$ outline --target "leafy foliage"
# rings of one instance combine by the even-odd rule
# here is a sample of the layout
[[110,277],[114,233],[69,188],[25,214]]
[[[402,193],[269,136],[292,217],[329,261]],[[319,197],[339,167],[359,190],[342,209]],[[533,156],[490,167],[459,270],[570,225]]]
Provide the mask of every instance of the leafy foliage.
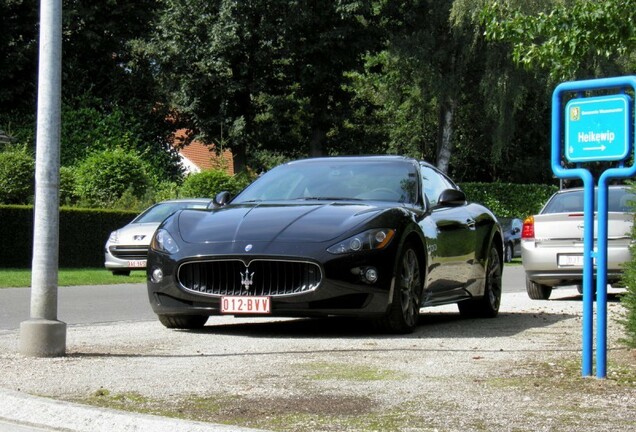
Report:
[[72,166],[85,159],[88,155],[97,151],[110,150],[118,148],[140,154],[151,166],[154,173],[159,177],[174,180],[180,179],[181,171],[178,167],[178,156],[175,150],[170,147],[166,139],[168,133],[162,129],[168,125],[156,121],[154,129],[147,124],[152,123],[149,118],[144,119],[140,113],[132,112],[130,107],[123,107],[115,106],[108,108],[100,105],[100,100],[89,96],[74,99],[63,105],[62,114],[61,147],[61,166]]
[[512,56],[515,62],[529,69],[541,68],[548,71],[555,82],[583,77],[618,74],[622,69],[633,70],[633,59],[627,67],[616,62],[631,54],[636,46],[636,0],[612,1],[600,1],[578,0],[555,5],[553,10],[531,14],[527,14],[505,2],[491,2],[484,9],[481,19],[486,27],[485,35],[488,39],[509,42],[512,46]]
[[318,1],[295,0],[283,2],[256,0],[238,2],[231,0],[166,0],[157,21],[156,31],[149,43],[139,40],[138,49],[158,67],[157,78],[168,91],[174,106],[193,121],[192,126],[208,138],[232,149],[240,172],[251,150],[285,151],[292,154],[298,148],[302,154],[323,154],[327,152],[328,137],[346,114],[351,95],[343,89],[344,72],[361,65],[361,55],[368,46],[367,30],[372,28],[367,25],[371,2],[358,0]]
[[9,204],[19,204],[29,202],[33,195],[34,191],[34,183],[35,161],[33,156],[25,146],[9,146],[0,152],[0,203]]
[[[15,0],[7,1],[0,1],[0,60],[0,109],[0,113],[25,109],[31,109],[35,101],[35,94],[36,84],[35,80],[26,79],[27,76],[35,76],[35,72],[37,56],[37,28],[34,24],[38,17],[38,2],[34,0]],[[24,76],[27,70],[29,75]]]
[[537,213],[547,201],[550,196],[557,191],[558,187],[539,184],[483,183],[462,183],[461,188],[466,194],[469,201],[483,203],[498,216],[503,217],[512,217],[523,218]]
[[[632,245],[630,249],[631,256],[631,260],[625,264],[625,268],[622,281],[627,288],[627,293],[621,299],[621,303],[626,309],[626,316],[623,322],[626,330],[626,341],[631,347],[636,347],[636,245]],[[632,239],[636,238],[636,222],[632,227],[631,235]],[[632,191],[636,193],[636,184],[632,182]],[[632,203],[633,210],[636,211],[636,203]]]
[[[626,316],[624,323],[626,330],[626,341],[631,347],[636,347],[636,247],[632,246],[631,249],[631,262],[626,263],[623,278],[623,282],[628,289],[626,294],[621,299],[621,303],[627,310]],[[632,238],[636,238],[636,231],[632,230]]]
[[211,198],[222,191],[228,191],[234,194],[241,190],[243,186],[233,177],[220,170],[209,170],[191,174],[187,176],[180,190],[180,197],[207,197]]
[[83,204],[91,206],[104,207],[110,207],[123,196],[130,187],[132,195],[140,199],[144,195],[148,187],[155,181],[152,177],[148,164],[137,154],[119,149],[106,150],[92,154],[78,164],[76,172],[76,192]]

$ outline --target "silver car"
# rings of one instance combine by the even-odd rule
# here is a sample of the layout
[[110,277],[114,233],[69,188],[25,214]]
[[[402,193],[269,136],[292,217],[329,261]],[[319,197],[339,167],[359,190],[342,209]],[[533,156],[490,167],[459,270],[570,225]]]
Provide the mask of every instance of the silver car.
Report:
[[[523,268],[525,268],[527,293],[531,299],[548,299],[554,287],[569,285],[577,285],[578,291],[582,292],[583,254],[583,238],[584,218],[583,207],[584,193],[583,188],[560,190],[550,198],[538,215],[531,216],[524,221],[521,243]],[[608,195],[608,245],[607,280],[609,284],[615,284],[620,281],[624,263],[630,260],[631,231],[634,217],[633,206],[636,202],[636,198],[628,186],[611,186]],[[598,230],[595,223],[595,242]]]
[[204,209],[212,206],[212,199],[194,198],[192,199],[179,199],[160,202],[148,208],[127,225],[111,233],[105,247],[105,267],[115,275],[129,275],[132,270],[145,269],[149,244],[156,229],[164,219],[179,209],[188,208],[197,208]]

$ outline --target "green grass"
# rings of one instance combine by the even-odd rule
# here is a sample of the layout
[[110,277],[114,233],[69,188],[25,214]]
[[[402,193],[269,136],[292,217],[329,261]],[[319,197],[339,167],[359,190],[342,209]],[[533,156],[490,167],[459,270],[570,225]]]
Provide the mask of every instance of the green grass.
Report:
[[[59,269],[58,276],[58,285],[63,286],[86,285],[104,285],[128,283],[144,283],[146,279],[146,275],[145,270],[132,271],[130,276],[113,276],[112,273],[104,268],[65,268]],[[0,288],[15,287],[31,287],[31,269],[0,268]],[[521,265],[521,258],[515,258],[512,262],[505,265]]]
[[[128,283],[144,283],[146,279],[146,274],[145,269],[131,272],[130,276],[113,276],[112,273],[104,268],[67,268],[58,270],[58,286],[89,285],[104,285]],[[15,287],[31,287],[31,269],[0,268],[0,288]]]

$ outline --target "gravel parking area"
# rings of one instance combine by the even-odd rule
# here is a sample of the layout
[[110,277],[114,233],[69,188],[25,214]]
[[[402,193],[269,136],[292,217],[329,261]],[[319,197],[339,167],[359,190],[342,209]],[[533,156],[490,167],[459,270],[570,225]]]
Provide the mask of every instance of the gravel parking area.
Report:
[[461,319],[455,306],[426,309],[416,332],[409,336],[379,335],[365,322],[340,319],[316,319],[312,320],[212,318],[201,332],[167,330],[156,321],[68,327],[66,358],[24,358],[17,354],[18,336],[16,332],[0,332],[0,388],[112,408],[280,431],[569,431],[590,430],[599,431],[636,430],[636,355],[620,344],[622,308],[613,296],[608,305],[608,379],[581,378],[581,300],[574,289],[555,290],[551,301],[530,301],[524,293],[504,294],[500,316],[496,319],[476,320]]

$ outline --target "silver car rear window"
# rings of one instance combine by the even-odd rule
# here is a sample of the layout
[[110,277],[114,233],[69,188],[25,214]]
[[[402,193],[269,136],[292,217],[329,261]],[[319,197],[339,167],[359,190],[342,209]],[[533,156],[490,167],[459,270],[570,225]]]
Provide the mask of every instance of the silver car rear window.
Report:
[[[540,214],[561,213],[583,212],[584,198],[584,190],[572,190],[574,191],[561,192],[554,195],[548,202]],[[636,204],[636,196],[629,189],[619,188],[609,189],[608,200],[608,210],[611,212],[633,212]],[[595,212],[597,209],[598,202],[597,197],[597,192],[595,189]]]

